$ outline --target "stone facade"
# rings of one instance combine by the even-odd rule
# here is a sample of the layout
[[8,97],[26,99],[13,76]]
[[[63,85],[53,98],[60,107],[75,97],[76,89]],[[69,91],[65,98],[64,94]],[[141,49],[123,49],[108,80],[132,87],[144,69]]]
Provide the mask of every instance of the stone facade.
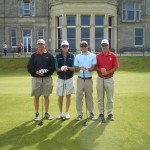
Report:
[[[1,0],[0,3],[0,45],[2,45],[4,41],[7,43],[9,48],[15,48],[15,46],[11,44],[11,34],[10,36],[11,29],[15,29],[17,34],[16,37],[18,41],[19,38],[23,44],[24,40],[23,30],[31,30],[31,45],[34,49],[36,46],[36,42],[38,38],[38,30],[41,29],[44,31],[43,39],[44,38],[46,42],[46,47],[53,50],[58,49],[57,24],[56,16],[62,16],[62,40],[67,38],[66,29],[67,31],[66,16],[69,15],[76,15],[76,49],[80,49],[81,33],[81,15],[90,15],[90,42],[89,44],[91,49],[94,50],[95,48],[95,15],[100,15],[104,16],[104,24],[103,26],[104,30],[104,34],[103,38],[110,38],[109,29],[111,29],[111,47],[117,50],[126,47],[136,47],[135,40],[135,29],[137,28],[143,29],[144,33],[143,38],[143,47],[150,47],[150,42],[148,41],[150,37],[150,1],[148,0],[91,0],[35,0],[35,9],[34,7],[35,15],[33,16],[19,16],[19,5],[18,0]],[[129,2],[138,2],[140,5],[140,21],[122,21],[122,2],[128,3]],[[113,18],[111,28],[109,25],[109,17]]]

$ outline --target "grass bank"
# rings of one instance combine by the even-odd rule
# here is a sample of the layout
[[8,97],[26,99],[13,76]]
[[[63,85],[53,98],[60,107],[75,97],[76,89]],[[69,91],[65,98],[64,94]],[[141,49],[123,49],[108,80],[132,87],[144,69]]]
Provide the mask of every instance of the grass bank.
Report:
[[[132,56],[124,57],[118,57],[119,65],[120,66],[118,70],[118,71],[135,72],[150,72],[150,58],[148,55],[147,57],[141,56],[137,57],[139,56],[134,57]],[[9,75],[14,74],[27,75],[28,73],[26,67],[29,60],[29,58],[1,58],[0,61],[0,75]]]

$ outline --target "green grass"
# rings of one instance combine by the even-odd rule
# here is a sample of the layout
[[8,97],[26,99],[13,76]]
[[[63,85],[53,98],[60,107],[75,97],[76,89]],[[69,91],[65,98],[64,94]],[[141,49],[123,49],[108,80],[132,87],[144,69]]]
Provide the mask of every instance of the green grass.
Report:
[[[149,68],[144,64],[149,64],[149,57],[121,57],[119,60],[120,68],[115,75],[115,86],[114,109],[115,121],[102,124],[98,121],[94,122],[90,120],[87,127],[83,127],[82,124],[85,118],[85,114],[82,121],[76,123],[75,119],[77,115],[75,105],[75,95],[72,95],[72,101],[70,109],[71,119],[67,121],[63,122],[56,119],[58,109],[56,91],[57,76],[53,75],[54,85],[54,89],[52,94],[50,97],[50,112],[54,117],[53,121],[44,120],[44,126],[38,126],[33,120],[34,114],[33,99],[30,95],[31,87],[31,78],[25,70],[28,59],[0,59],[0,64],[4,64],[0,69],[0,114],[1,118],[0,129],[0,150],[46,150],[50,149],[55,150],[108,150],[106,149],[115,150],[148,150],[150,146],[150,114],[149,116],[150,108],[150,73]],[[93,77],[94,83],[94,105],[95,107],[94,112],[98,117],[97,96],[95,88],[95,84],[97,76],[95,72]],[[85,102],[82,110],[85,112]],[[3,67],[8,65],[8,61],[10,63],[9,67]],[[77,76],[75,74],[75,82]],[[40,113],[41,111],[41,104],[40,106]],[[136,63],[130,63],[138,61]]]

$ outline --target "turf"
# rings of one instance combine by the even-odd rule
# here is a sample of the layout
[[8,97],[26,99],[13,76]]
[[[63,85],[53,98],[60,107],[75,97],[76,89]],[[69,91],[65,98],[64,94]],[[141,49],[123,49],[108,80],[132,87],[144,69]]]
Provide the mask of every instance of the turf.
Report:
[[[76,115],[77,117],[75,106],[75,95],[72,95],[72,101],[70,109],[71,119],[63,122],[56,119],[58,111],[56,92],[57,76],[53,75],[54,85],[54,89],[52,94],[50,97],[51,100],[50,105],[50,112],[54,117],[53,121],[44,120],[44,126],[38,126],[36,122],[33,121],[34,114],[33,99],[30,95],[31,87],[31,77],[27,73],[25,69],[28,58],[24,59],[4,59],[0,60],[0,64],[4,63],[0,70],[0,114],[1,118],[0,129],[0,150],[46,150],[50,149],[55,150],[104,150],[108,149],[113,150],[148,150],[150,146],[150,114],[149,116],[150,108],[150,87],[149,89],[150,81],[150,72],[149,67],[142,68],[150,63],[148,57],[134,57],[119,57],[120,68],[115,75],[115,86],[114,109],[115,121],[103,124],[98,121],[89,120],[88,124],[85,128],[82,124],[86,119],[84,114],[83,120],[79,122],[75,121]],[[96,79],[97,76],[95,72],[93,76],[94,84],[94,105],[95,107],[94,112],[98,117],[97,98],[95,87]],[[8,62],[10,62],[10,68],[5,68]],[[83,103],[83,111],[85,115],[85,103]],[[12,71],[14,66],[18,66],[13,73]],[[130,63],[138,61],[139,66],[135,63]],[[127,65],[123,66],[125,61]],[[75,74],[75,82],[77,76]],[[40,111],[41,113],[41,106]]]

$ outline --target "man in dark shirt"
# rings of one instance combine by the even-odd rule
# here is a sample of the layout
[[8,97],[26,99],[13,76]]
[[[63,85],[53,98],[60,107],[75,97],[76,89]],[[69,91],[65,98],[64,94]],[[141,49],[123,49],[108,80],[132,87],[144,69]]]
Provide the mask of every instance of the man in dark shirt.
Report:
[[55,61],[53,56],[49,53],[47,51],[45,48],[45,42],[42,38],[37,41],[38,49],[34,54],[33,53],[28,63],[28,65],[27,67],[29,72],[33,78],[32,79],[32,91],[31,95],[34,96],[34,103],[36,114],[34,120],[39,120],[39,111],[38,113],[39,105],[39,99],[41,95],[43,95],[45,100],[45,117],[50,120],[54,118],[48,113],[49,105],[49,96],[51,92],[52,94],[53,85],[53,81],[51,76],[54,72],[55,68]]

